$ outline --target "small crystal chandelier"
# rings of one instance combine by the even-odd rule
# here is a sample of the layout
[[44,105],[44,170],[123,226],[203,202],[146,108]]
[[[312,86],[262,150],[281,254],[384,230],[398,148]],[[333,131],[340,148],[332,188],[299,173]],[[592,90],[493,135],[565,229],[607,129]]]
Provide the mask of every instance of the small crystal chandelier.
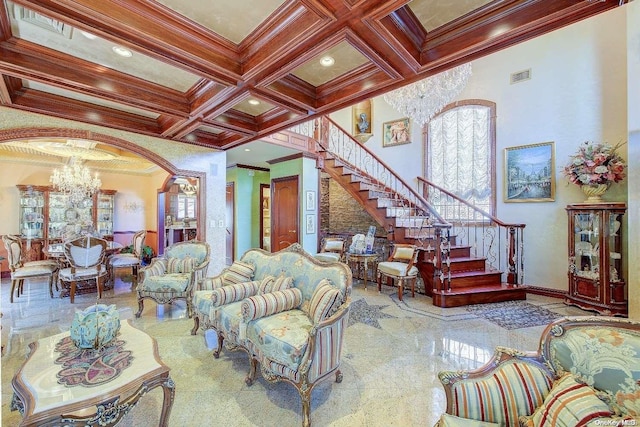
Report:
[[384,100],[402,114],[408,116],[421,127],[428,122],[459,94],[463,89],[472,73],[471,63],[462,65],[392,91],[384,95]]
[[89,169],[81,164],[79,158],[71,157],[69,162],[70,166],[66,164],[62,170],[54,169],[53,173],[50,178],[50,181],[56,190],[68,196],[69,201],[71,205],[77,206],[93,196],[100,188],[102,184],[100,179],[98,178],[97,173],[92,177]]

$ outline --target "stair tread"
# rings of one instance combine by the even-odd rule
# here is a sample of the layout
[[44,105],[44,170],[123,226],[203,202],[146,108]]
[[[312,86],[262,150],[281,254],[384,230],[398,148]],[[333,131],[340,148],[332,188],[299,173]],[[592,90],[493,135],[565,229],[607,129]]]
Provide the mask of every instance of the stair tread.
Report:
[[466,294],[488,293],[493,292],[508,291],[506,292],[513,291],[513,292],[520,291],[526,289],[526,285],[521,285],[517,286],[505,283],[500,283],[500,284],[471,287],[452,288],[451,290],[433,291],[434,292],[438,292],[449,295]]
[[475,261],[480,261],[485,260],[486,262],[486,257],[476,257],[470,256],[468,257],[452,257],[450,258],[451,262],[456,262]]
[[451,272],[451,277],[454,278],[474,276],[493,275],[498,274],[502,274],[502,272],[498,270],[492,269],[488,270],[486,269],[484,270],[479,270],[461,271],[457,271]]

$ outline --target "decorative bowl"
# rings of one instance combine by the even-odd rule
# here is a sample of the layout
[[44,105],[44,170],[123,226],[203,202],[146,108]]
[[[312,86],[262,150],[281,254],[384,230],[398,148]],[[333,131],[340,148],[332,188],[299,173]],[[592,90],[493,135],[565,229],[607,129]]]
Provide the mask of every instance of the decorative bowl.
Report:
[[119,313],[115,305],[96,304],[81,311],[77,311],[74,316],[70,330],[70,336],[75,345],[79,348],[86,349],[99,349],[103,347],[115,338],[119,331],[120,327]]

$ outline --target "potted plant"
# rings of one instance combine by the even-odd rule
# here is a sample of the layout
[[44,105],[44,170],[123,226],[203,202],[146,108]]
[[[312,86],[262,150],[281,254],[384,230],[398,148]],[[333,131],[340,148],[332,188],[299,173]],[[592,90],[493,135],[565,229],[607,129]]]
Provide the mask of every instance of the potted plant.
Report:
[[607,143],[596,143],[588,141],[581,145],[576,154],[570,157],[571,161],[564,167],[563,172],[570,182],[580,186],[583,191],[588,198],[585,202],[592,203],[602,202],[601,196],[605,193],[612,183],[616,183],[622,181],[625,177],[626,164],[624,160],[616,151],[623,144],[619,144],[612,146]]
[[151,264],[150,263],[152,259],[155,255],[153,250],[150,246],[146,245],[142,247],[142,264],[145,265]]

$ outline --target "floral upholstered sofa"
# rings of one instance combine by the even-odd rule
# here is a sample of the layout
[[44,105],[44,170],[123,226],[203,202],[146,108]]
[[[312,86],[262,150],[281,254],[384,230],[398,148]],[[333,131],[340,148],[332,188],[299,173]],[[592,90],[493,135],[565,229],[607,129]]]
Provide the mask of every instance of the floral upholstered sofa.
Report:
[[271,382],[285,381],[294,385],[301,396],[303,426],[309,426],[311,391],[318,382],[334,374],[338,383],[343,379],[339,369],[342,349],[351,298],[352,276],[350,269],[343,263],[327,263],[316,260],[297,243],[276,253],[270,253],[260,249],[251,249],[218,276],[202,280],[194,294],[194,326],[191,334],[196,334],[199,327],[216,330],[219,345],[213,354],[218,359],[223,346],[229,350],[243,350],[250,356],[250,371],[245,381],[249,386],[255,381],[259,363],[263,378]]
[[607,426],[640,425],[640,323],[625,319],[588,316],[559,318],[543,331],[538,352],[528,352],[498,347],[492,359],[482,367],[473,371],[446,371],[439,374],[447,399],[447,408],[437,425],[441,427],[450,426]]

